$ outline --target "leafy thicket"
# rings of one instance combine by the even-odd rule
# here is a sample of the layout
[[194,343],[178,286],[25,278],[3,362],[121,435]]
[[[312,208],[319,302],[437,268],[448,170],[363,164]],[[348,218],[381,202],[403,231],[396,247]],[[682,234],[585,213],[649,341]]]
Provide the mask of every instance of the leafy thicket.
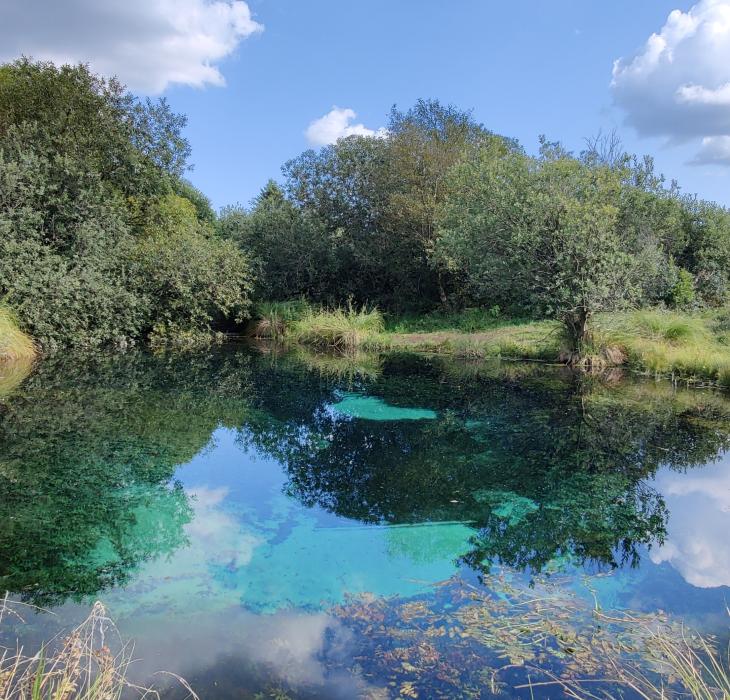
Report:
[[57,67],[24,59],[0,67],[0,295],[16,312],[23,327],[47,346],[63,344],[101,345],[147,336],[151,332],[208,331],[216,321],[241,319],[247,310],[250,278],[246,256],[234,246],[219,239],[214,229],[215,217],[207,200],[183,179],[190,147],[182,135],[185,119],[173,113],[165,101],[138,101],[114,80],[103,80],[83,65]]
[[494,153],[494,158],[517,149],[514,143],[491,133],[471,119],[470,115],[434,101],[420,101],[407,113],[392,109],[386,138],[350,137],[316,151],[309,150],[284,165],[283,191],[270,182],[249,211],[238,207],[224,211],[221,223],[224,233],[250,251],[260,270],[259,293],[267,299],[284,300],[304,294],[316,301],[340,304],[351,298],[360,304],[368,303],[390,308],[431,308],[448,301],[459,290],[458,275],[453,275],[433,253],[437,237],[437,215],[447,196],[446,177],[451,167],[475,151]]
[[316,151],[309,150],[284,165],[282,184],[270,181],[249,208],[227,207],[218,218],[206,198],[184,179],[190,147],[182,135],[185,118],[172,112],[165,101],[139,101],[114,80],[100,79],[83,66],[57,68],[25,59],[0,67],[0,300],[14,309],[23,327],[46,345],[73,343],[85,345],[122,344],[133,338],[194,337],[239,323],[248,316],[249,298],[272,302],[303,298],[321,304],[417,312],[479,307],[535,318],[553,318],[562,322],[571,352],[586,352],[591,318],[595,313],[658,304],[684,309],[725,304],[730,284],[730,213],[722,207],[685,196],[655,173],[652,160],[625,155],[616,139],[597,137],[577,156],[543,139],[539,156],[528,156],[515,141],[492,133],[464,111],[423,99],[406,112],[393,108],[385,131],[377,137],[351,136]]
[[347,301],[389,309],[426,311],[473,306],[502,309],[514,314],[561,319],[572,350],[581,352],[588,338],[589,318],[598,311],[661,304],[679,308],[724,304],[730,281],[730,213],[724,208],[686,196],[655,173],[652,160],[626,155],[613,137],[592,139],[579,156],[543,139],[539,155],[531,158],[512,140],[491,133],[464,111],[423,99],[405,113],[393,108],[385,136],[378,138],[352,136],[317,151],[309,150],[283,166],[283,190],[270,182],[249,211],[238,207],[224,211],[221,224],[225,234],[251,253],[259,271],[258,295],[274,301],[304,296],[318,302],[341,304]]

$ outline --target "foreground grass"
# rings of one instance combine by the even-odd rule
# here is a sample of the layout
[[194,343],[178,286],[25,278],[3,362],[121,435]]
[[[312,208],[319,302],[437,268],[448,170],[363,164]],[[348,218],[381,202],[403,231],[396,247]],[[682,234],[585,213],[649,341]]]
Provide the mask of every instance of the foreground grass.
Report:
[[9,361],[22,361],[32,360],[36,354],[36,348],[33,340],[19,329],[16,317],[7,307],[0,305],[0,362]]
[[[122,697],[159,698],[158,692],[151,688],[137,686],[128,680],[127,672],[132,660],[132,645],[123,643],[101,603],[97,601],[88,617],[65,638],[50,641],[34,654],[28,654],[19,646],[12,648],[0,648],[0,700],[117,700]],[[0,603],[0,623],[9,618],[14,618],[14,622],[23,622],[22,604],[8,602],[7,595]],[[188,697],[197,700],[197,696],[183,679],[169,673],[188,691]],[[113,652],[109,646],[119,646],[118,651]]]
[[[420,316],[385,317],[376,310],[343,307],[330,310],[314,309],[302,301],[263,305],[259,310],[259,317],[254,332],[256,336],[319,348],[345,351],[364,350],[376,351],[403,349],[472,358],[493,357],[558,362],[565,347],[560,324],[553,321],[537,321],[502,318],[493,310],[468,310],[458,313],[437,313]],[[709,312],[686,314],[661,310],[646,310],[600,315],[593,323],[589,361],[602,366],[624,364],[634,371],[697,383],[706,383],[730,387],[730,308]]]

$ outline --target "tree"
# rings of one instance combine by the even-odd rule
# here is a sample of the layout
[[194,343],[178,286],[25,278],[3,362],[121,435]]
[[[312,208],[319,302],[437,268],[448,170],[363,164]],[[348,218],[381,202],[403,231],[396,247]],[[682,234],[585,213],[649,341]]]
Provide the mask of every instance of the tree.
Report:
[[182,135],[185,117],[173,113],[165,101],[138,101],[116,81],[100,78],[83,65],[59,67],[23,59],[0,67],[0,294],[16,311],[23,327],[45,346],[122,344],[145,336],[155,327],[208,332],[212,323],[244,315],[251,283],[246,256],[214,235],[215,216],[206,198],[182,178],[191,148]]
[[570,349],[575,358],[584,351],[589,335],[589,322],[594,313],[625,307],[638,293],[635,277],[635,261],[620,235],[618,206],[622,186],[620,174],[610,167],[587,165],[561,152],[553,151],[536,160],[514,153],[496,160],[488,153],[455,169],[450,185],[450,195],[443,218],[439,245],[441,254],[452,268],[464,270],[470,283],[482,297],[537,314],[558,319],[562,322]]
[[516,148],[515,143],[493,134],[474,121],[470,114],[432,100],[419,100],[414,107],[404,112],[393,108],[385,138],[354,136],[343,139],[318,151],[308,151],[284,165],[285,191],[288,199],[323,223],[335,245],[339,282],[330,292],[339,302],[351,296],[361,303],[375,303],[390,308],[429,308],[448,302],[457,285],[440,258],[434,256],[437,218],[447,195],[447,174],[454,165],[467,158],[477,147],[498,157]]
[[298,207],[284,196],[283,191],[271,180],[256,199],[250,213],[240,207],[228,207],[222,212],[219,226],[223,236],[235,242],[250,256],[256,277],[255,295],[257,299],[274,300],[287,300],[306,295],[313,300],[326,301],[337,285],[336,240],[316,216]]
[[153,309],[150,320],[152,333],[161,338],[192,332],[205,332],[217,322],[228,320],[239,324],[247,317],[252,281],[246,256],[234,243],[217,239],[211,228],[199,222],[194,204],[183,197],[168,195],[156,205],[146,230],[132,254],[132,264],[136,266],[139,288]]
[[421,254],[427,265],[433,269],[439,302],[447,306],[449,293],[448,271],[439,258],[433,255],[436,240],[437,220],[447,195],[447,177],[451,168],[468,157],[479,147],[483,157],[488,153],[497,158],[517,148],[516,144],[492,133],[473,120],[471,114],[449,105],[443,105],[437,100],[420,100],[405,113],[393,106],[388,126],[387,157],[392,182],[386,216],[389,231],[403,239],[404,244]]

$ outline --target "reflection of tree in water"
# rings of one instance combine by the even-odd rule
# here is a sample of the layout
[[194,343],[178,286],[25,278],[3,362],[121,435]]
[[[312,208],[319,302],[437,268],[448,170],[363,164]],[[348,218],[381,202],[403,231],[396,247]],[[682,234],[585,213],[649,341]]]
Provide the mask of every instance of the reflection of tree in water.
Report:
[[466,366],[442,360],[395,356],[385,361],[381,377],[364,382],[360,389],[395,406],[419,406],[438,410],[438,419],[417,421],[373,421],[345,418],[328,408],[337,400],[331,384],[321,385],[280,362],[278,383],[293,389],[285,394],[274,385],[259,393],[259,407],[278,416],[276,421],[248,422],[241,438],[281,460],[289,472],[289,492],[305,503],[367,522],[400,523],[453,520],[471,521],[476,533],[465,561],[476,569],[488,569],[492,561],[539,571],[561,556],[612,566],[638,562],[637,547],[663,540],[668,515],[662,497],[646,483],[661,464],[683,468],[707,463],[730,446],[730,404],[712,393],[677,390],[667,383],[629,382],[610,387],[594,378],[548,370],[520,368],[462,371]]
[[[123,583],[140,562],[176,550],[185,540],[183,525],[193,516],[185,493],[173,479],[175,466],[188,462],[209,443],[212,432],[221,425],[239,429],[240,440],[280,460],[288,474],[288,492],[307,506],[317,506],[367,523],[407,524],[468,520],[476,532],[466,562],[478,569],[494,561],[539,570],[561,555],[611,565],[636,559],[636,546],[662,538],[667,516],[662,499],[645,482],[661,463],[681,468],[705,463],[728,445],[730,406],[715,394],[674,390],[667,384],[629,382],[613,387],[552,369],[537,370],[521,365],[502,369],[400,355],[388,356],[363,375],[346,371],[341,380],[319,362],[306,365],[283,357],[260,357],[232,347],[188,355],[154,356],[145,354],[47,359],[0,407],[0,586],[44,604],[96,593],[105,586]],[[379,406],[432,409],[423,420],[357,420],[333,410],[345,390],[379,398]],[[389,545],[397,549],[412,545],[404,532]],[[451,537],[447,528],[433,533],[433,537]]]
[[171,552],[185,542],[183,527],[193,514],[183,488],[171,479],[176,465],[190,461],[209,441],[212,432],[219,424],[240,425],[244,405],[239,397],[249,394],[249,356],[226,354],[156,357],[134,352],[126,355],[45,359],[17,393],[0,404],[0,580],[0,588],[17,592],[39,604],[61,602],[69,595],[79,597],[125,581],[136,565],[150,558]]

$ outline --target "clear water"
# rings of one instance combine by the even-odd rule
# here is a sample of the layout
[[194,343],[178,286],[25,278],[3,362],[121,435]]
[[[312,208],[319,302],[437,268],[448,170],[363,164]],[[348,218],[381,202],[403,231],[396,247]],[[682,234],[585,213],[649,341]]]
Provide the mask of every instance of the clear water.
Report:
[[[625,377],[587,377],[554,368],[464,362],[399,354],[370,358],[330,358],[228,347],[203,352],[157,356],[141,353],[48,359],[0,404],[0,586],[17,598],[49,609],[21,623],[7,620],[3,635],[31,646],[84,618],[94,600],[102,600],[124,636],[135,640],[134,679],[167,685],[155,670],[183,674],[202,697],[453,697],[531,697],[519,669],[501,672],[501,686],[491,686],[483,673],[517,654],[491,632],[477,645],[464,620],[477,595],[512,603],[499,613],[506,617],[518,609],[505,585],[580,601],[565,620],[580,631],[596,595],[605,607],[650,613],[661,609],[701,630],[724,633],[730,582],[730,398],[724,394]],[[533,661],[558,671],[562,659],[542,656]]]

